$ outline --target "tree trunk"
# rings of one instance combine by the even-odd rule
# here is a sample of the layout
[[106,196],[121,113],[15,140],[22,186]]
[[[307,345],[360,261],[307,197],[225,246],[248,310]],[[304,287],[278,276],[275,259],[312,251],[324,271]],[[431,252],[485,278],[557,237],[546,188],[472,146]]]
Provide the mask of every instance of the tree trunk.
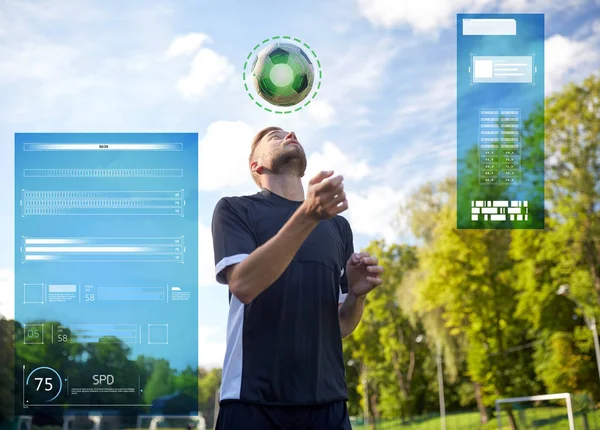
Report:
[[513,413],[512,409],[508,409],[507,412],[509,422],[511,430],[518,430],[518,426],[514,416]]
[[369,399],[369,403],[371,414],[369,421],[370,426],[370,430],[376,430],[376,421],[379,417],[379,413],[377,407],[377,393],[372,393]]
[[483,403],[481,389],[481,383],[474,383],[474,388],[477,405],[480,415],[480,423],[485,424],[489,421],[489,417],[488,410]]
[[589,425],[587,413],[586,411],[582,411],[583,426],[583,430],[589,430]]

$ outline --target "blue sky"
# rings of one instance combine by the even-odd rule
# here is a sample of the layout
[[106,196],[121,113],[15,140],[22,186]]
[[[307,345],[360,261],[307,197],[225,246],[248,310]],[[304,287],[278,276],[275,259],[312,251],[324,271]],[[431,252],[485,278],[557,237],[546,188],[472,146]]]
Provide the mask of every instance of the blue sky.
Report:
[[[227,288],[214,282],[210,222],[213,208],[219,197],[257,192],[246,166],[250,139],[262,126],[277,125],[296,131],[309,156],[308,178],[319,169],[332,169],[345,176],[350,208],[345,214],[355,231],[355,249],[366,246],[372,239],[406,240],[406,233],[390,224],[398,215],[397,207],[418,184],[455,174],[456,134],[456,13],[546,13],[546,94],[559,89],[568,81],[577,81],[600,69],[600,1],[566,0],[559,2],[536,0],[422,0],[417,2],[392,0],[312,0],[284,7],[280,1],[157,1],[7,0],[0,6],[0,89],[2,93],[0,128],[0,205],[0,257],[0,313],[11,316],[13,304],[13,141],[15,132],[195,132],[199,133],[200,222],[200,365],[222,365],[227,309]],[[314,103],[305,110],[283,118],[257,109],[244,92],[241,77],[244,59],[255,44],[274,35],[289,35],[306,41],[316,52],[323,66],[323,85]]]

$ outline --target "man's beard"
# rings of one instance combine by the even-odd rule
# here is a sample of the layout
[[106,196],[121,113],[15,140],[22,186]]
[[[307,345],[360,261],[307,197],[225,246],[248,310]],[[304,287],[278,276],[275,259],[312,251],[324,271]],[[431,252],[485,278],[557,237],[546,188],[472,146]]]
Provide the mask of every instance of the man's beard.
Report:
[[300,148],[289,148],[285,147],[272,152],[270,158],[271,170],[274,174],[287,175],[291,175],[299,177],[303,177],[307,166],[307,160],[304,151]]

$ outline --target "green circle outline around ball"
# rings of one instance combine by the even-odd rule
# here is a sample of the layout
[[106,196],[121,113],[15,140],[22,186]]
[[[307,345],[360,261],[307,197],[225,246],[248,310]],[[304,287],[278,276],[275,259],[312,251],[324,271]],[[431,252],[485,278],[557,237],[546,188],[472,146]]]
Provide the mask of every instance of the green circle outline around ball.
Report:
[[[244,87],[250,99],[260,108],[270,113],[283,114],[288,114],[299,111],[308,106],[317,95],[321,85],[322,77],[322,70],[320,62],[316,54],[309,45],[303,42],[299,39],[288,36],[273,36],[275,37],[268,38],[256,45],[248,55],[244,63],[242,76]],[[313,93],[309,96],[307,101],[295,109],[291,110],[275,110],[268,107],[259,102],[252,94],[246,82],[247,70],[249,61],[256,52],[260,48],[267,43],[275,41],[280,42],[283,40],[294,41],[301,45],[300,48],[306,48],[311,55],[315,58],[317,66],[319,83]],[[316,72],[314,76],[318,76]]]

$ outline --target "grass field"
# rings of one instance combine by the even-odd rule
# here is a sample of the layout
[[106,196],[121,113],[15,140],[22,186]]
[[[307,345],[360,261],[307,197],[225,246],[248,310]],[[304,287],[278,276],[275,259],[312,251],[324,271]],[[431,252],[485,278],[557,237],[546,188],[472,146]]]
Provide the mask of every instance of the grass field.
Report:
[[[539,407],[526,410],[521,418],[516,410],[513,414],[517,420],[519,430],[539,429],[548,430],[569,430],[566,407]],[[478,412],[449,413],[446,418],[446,430],[498,430],[498,420],[494,417],[486,425],[480,425]],[[439,416],[429,416],[427,417],[415,417],[412,423],[402,423],[401,419],[376,422],[375,430],[441,430],[441,424]],[[596,410],[587,414],[588,430],[600,430],[600,411]],[[575,413],[575,430],[585,430],[582,413]],[[502,430],[510,430],[507,415],[502,413]],[[39,427],[33,426],[31,430],[57,430],[57,427]],[[361,424],[353,424],[353,430],[371,430]],[[158,427],[162,430],[182,430],[181,428],[173,429]],[[6,430],[15,428],[8,426]]]
[[[516,411],[514,415],[519,425],[519,430],[537,429],[552,430],[569,430],[566,407],[541,408],[529,409],[524,413],[526,422],[521,422]],[[498,430],[498,418],[492,418],[486,425],[481,425],[479,421],[479,415],[476,411],[457,414],[449,414],[446,418],[446,430]],[[427,418],[416,418],[413,423],[403,423],[399,419],[376,423],[376,430],[441,430],[441,424],[439,416]],[[600,411],[588,412],[589,430],[600,430]],[[575,430],[581,430],[585,429],[582,414],[575,414]],[[502,430],[510,430],[507,415],[502,413]],[[353,430],[369,430],[366,426],[359,424],[353,425]]]

